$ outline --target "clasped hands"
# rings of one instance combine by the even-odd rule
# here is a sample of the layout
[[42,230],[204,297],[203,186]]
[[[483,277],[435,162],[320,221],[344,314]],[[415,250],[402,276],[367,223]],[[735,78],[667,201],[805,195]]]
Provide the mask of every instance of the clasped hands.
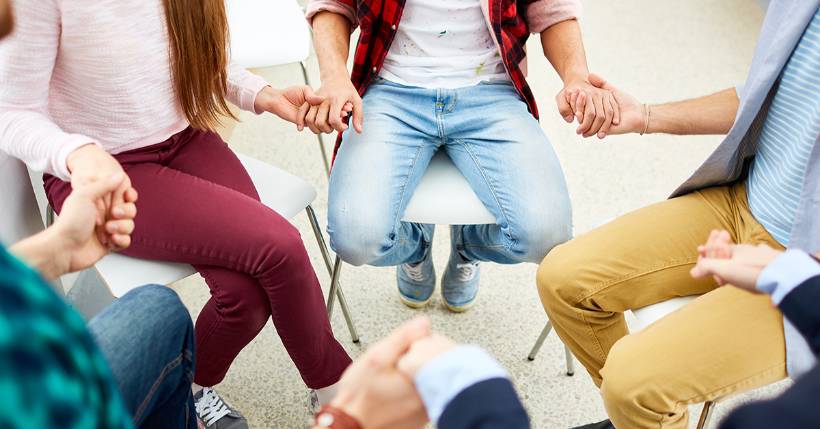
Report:
[[418,429],[424,427],[428,420],[427,412],[414,384],[415,374],[426,364],[456,347],[453,341],[437,334],[432,333],[429,320],[424,317],[416,317],[402,325],[385,338],[372,346],[345,371],[339,383],[339,392],[330,405],[355,418],[365,429]]

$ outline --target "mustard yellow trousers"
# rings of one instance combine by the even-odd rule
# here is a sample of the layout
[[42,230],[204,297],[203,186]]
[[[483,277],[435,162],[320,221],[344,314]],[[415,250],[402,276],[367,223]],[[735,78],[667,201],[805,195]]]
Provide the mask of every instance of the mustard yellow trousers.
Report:
[[[720,287],[711,279],[694,280],[688,273],[697,261],[697,245],[704,243],[712,229],[726,229],[737,243],[764,244],[782,248],[754,218],[749,210],[744,184],[706,189],[638,210],[555,248],[540,265],[537,278],[541,301],[557,333],[585,367],[600,389],[608,414],[618,429],[649,428],[686,428],[688,423],[687,406],[772,383],[787,376],[782,315],[767,296],[751,294],[731,286]],[[637,333],[630,335],[622,313],[677,297],[701,295],[693,302]]]

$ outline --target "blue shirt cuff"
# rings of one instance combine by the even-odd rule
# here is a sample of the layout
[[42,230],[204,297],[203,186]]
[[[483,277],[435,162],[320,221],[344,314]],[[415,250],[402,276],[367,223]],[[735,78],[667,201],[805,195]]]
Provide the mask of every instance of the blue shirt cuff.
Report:
[[803,251],[795,250],[788,250],[779,256],[762,271],[757,281],[756,287],[759,291],[770,294],[773,302],[777,305],[794,289],[807,280],[815,276],[820,275],[820,265],[810,256]]
[[418,371],[415,376],[415,383],[418,391],[425,405],[430,420],[437,424],[447,405],[463,391],[476,384],[490,379],[501,378],[508,378],[507,372],[496,360],[480,347],[471,345],[461,345],[429,362]]

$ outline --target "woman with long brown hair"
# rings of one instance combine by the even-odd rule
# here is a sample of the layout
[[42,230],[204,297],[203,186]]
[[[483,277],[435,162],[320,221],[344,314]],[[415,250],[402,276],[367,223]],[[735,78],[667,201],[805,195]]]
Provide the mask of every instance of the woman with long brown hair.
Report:
[[196,386],[205,386],[196,395],[200,423],[207,428],[246,428],[244,418],[226,405],[211,387],[221,382],[235,357],[260,331],[270,317],[307,386],[318,391],[318,400],[325,402],[351,359],[333,336],[325,311],[321,290],[298,231],[281,216],[261,204],[253,183],[233,152],[211,129],[229,112],[227,102],[256,113],[269,112],[301,126],[299,107],[323,102],[305,86],[276,90],[259,77],[229,63],[227,22],[223,0],[73,0],[19,0],[14,4],[17,32],[0,46],[0,148],[46,174],[45,185],[49,200],[58,213],[69,192],[124,170],[131,179],[100,203],[101,216],[118,217],[115,208],[131,187],[139,192],[138,214],[130,248],[122,252],[128,256],[192,264],[207,281],[212,295],[196,322]]

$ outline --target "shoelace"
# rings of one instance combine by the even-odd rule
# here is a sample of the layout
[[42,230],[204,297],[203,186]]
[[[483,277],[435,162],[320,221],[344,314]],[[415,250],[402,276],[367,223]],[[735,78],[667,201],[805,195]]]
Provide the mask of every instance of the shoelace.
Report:
[[213,389],[208,388],[204,388],[202,397],[196,402],[195,407],[198,416],[209,426],[230,413],[230,409],[216,393]]
[[457,282],[468,282],[474,278],[478,270],[479,262],[470,262],[466,263],[462,263],[456,264],[457,276]]
[[425,274],[423,268],[423,263],[419,263],[414,266],[410,264],[404,264],[403,268],[408,277],[415,282],[423,282],[425,279]]

